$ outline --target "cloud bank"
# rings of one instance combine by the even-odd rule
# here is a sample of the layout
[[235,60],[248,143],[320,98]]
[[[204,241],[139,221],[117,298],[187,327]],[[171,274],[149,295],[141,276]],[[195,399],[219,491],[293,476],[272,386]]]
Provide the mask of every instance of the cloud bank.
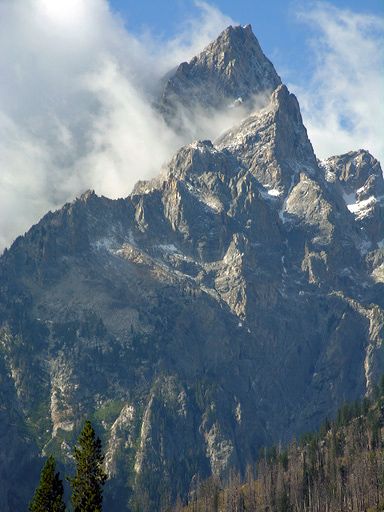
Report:
[[127,195],[136,181],[157,174],[162,164],[185,142],[167,127],[151,105],[160,77],[179,63],[189,59],[215,38],[220,31],[234,21],[204,2],[197,2],[198,16],[186,21],[179,34],[171,40],[159,41],[148,33],[136,38],[128,32],[119,17],[111,11],[106,0],[67,0],[63,2],[48,0],[1,0],[0,8],[0,249],[26,230],[48,210],[59,206],[89,188],[110,197],[122,197]]
[[311,40],[311,48],[314,61],[314,70],[311,80],[304,86],[290,83],[290,88],[297,94],[306,126],[318,157],[323,158],[361,148],[367,149],[384,164],[384,139],[383,135],[384,117],[384,18],[341,9],[324,2],[315,2],[298,14],[300,20],[308,25],[314,34]]

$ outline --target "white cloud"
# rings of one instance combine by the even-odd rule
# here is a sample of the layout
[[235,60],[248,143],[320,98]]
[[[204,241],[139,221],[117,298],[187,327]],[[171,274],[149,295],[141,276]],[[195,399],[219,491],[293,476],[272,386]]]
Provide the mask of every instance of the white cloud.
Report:
[[310,39],[314,57],[314,72],[312,78],[305,86],[289,85],[297,95],[300,103],[304,121],[317,154],[321,158],[361,148],[367,149],[384,163],[384,139],[383,135],[384,113],[384,19],[376,16],[358,13],[345,9],[341,9],[323,1],[305,5],[305,9],[298,14],[302,21],[309,24],[315,35]]
[[157,173],[161,166],[184,141],[163,124],[151,103],[161,76],[181,61],[188,60],[233,21],[215,8],[203,2],[197,2],[198,14],[195,19],[186,20],[178,35],[173,40],[159,41],[149,33],[137,38],[128,33],[119,17],[111,12],[107,0],[67,0],[63,3],[49,0],[0,0],[0,167],[0,249],[26,230],[48,210],[59,206],[90,187],[110,197],[126,196],[136,181]]

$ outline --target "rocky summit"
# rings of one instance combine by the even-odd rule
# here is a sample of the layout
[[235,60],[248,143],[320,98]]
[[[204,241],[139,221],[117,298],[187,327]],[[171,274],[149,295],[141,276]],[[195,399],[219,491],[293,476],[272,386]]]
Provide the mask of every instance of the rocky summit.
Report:
[[65,465],[72,466],[71,449],[86,416],[91,419],[102,437],[109,480],[105,492],[105,510],[159,510],[178,496],[185,496],[193,483],[211,474],[226,475],[232,466],[242,470],[256,459],[260,447],[289,440],[332,416],[341,403],[370,394],[384,369],[384,182],[379,162],[364,149],[318,161],[301,118],[299,105],[262,52],[250,27],[229,27],[202,53],[167,76],[159,107],[169,124],[181,109],[223,109],[240,97],[245,103],[256,94],[265,95],[264,105],[215,140],[197,140],[181,148],[155,179],[138,183],[129,197],[113,201],[89,191],[58,211],[50,213],[5,251],[0,260],[0,426],[2,438],[0,453],[0,509],[5,512],[23,509],[31,496],[38,457],[52,453]]
[[244,26],[228,27],[220,36],[199,54],[190,61],[181,63],[177,69],[164,78],[164,88],[158,102],[159,109],[169,124],[185,130],[188,122],[201,112],[210,113],[218,108],[230,108],[241,104],[252,105],[256,99],[263,100],[282,82],[272,64],[263,53],[250,25]]

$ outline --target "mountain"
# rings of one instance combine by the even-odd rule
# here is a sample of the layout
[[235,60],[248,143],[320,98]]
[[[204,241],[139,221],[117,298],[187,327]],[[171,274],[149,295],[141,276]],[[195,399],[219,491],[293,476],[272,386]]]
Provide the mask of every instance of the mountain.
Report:
[[[215,109],[241,95],[245,102],[255,94],[265,94],[263,105],[214,141],[202,140],[183,146],[155,179],[137,184],[129,197],[113,201],[89,191],[54,213],[50,212],[10,247],[0,258],[0,360],[2,380],[0,409],[4,427],[0,461],[0,507],[5,511],[23,508],[31,495],[33,483],[27,476],[39,454],[54,453],[71,471],[70,451],[85,417],[92,419],[106,448],[106,466],[111,478],[106,489],[106,510],[158,510],[187,493],[192,481],[214,474],[225,476],[232,466],[241,470],[256,459],[260,446],[288,440],[299,433],[317,427],[325,417],[333,414],[340,404],[371,393],[383,367],[384,282],[383,179],[380,164],[364,149],[318,162],[304,126],[297,100],[282,83],[248,27],[229,27],[195,59],[167,76],[163,96],[164,118],[181,109],[202,108]],[[15,467],[21,478],[11,477]]]

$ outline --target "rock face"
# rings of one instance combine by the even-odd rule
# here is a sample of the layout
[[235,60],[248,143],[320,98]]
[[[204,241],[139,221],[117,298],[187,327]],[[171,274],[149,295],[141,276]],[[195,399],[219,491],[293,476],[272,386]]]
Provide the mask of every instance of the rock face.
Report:
[[[89,192],[54,213],[49,213],[23,237],[18,238],[0,259],[0,365],[1,371],[0,410],[3,439],[0,458],[2,511],[11,511],[25,503],[33,482],[26,478],[24,487],[9,474],[12,467],[24,476],[36,454],[53,453],[70,467],[70,450],[85,417],[90,417],[101,434],[107,451],[106,466],[111,478],[106,491],[106,510],[159,510],[178,494],[185,495],[196,480],[212,473],[224,475],[232,465],[243,469],[254,460],[261,446],[284,440],[316,426],[342,403],[370,393],[384,368],[383,349],[384,291],[383,179],[379,163],[365,150],[318,162],[303,125],[297,100],[284,86],[261,51],[249,27],[231,27],[188,65],[180,68],[166,86],[164,96],[190,109],[189,99],[213,107],[240,94],[246,99],[258,92],[274,89],[266,105],[215,141],[196,141],[180,149],[156,180],[138,183],[129,198],[113,201]],[[247,48],[241,62],[232,59],[240,46]],[[195,98],[190,88],[195,80],[198,86]]]
[[316,159],[305,128],[303,124],[297,99],[291,94],[284,85],[279,85],[272,94],[268,105],[263,109],[255,114],[248,117],[245,121],[222,136],[216,142],[217,147],[228,149],[231,153],[239,158],[258,180],[262,184],[269,189],[274,189],[277,196],[290,188],[298,171],[302,170],[312,176],[317,170]]
[[354,216],[361,229],[369,233],[368,240],[380,245],[383,239],[384,231],[383,215],[384,195],[384,185],[381,167],[378,161],[364,149],[357,151],[352,151],[344,155],[332,157],[321,163],[325,171],[325,177],[328,182],[335,184],[339,189],[348,209]]

